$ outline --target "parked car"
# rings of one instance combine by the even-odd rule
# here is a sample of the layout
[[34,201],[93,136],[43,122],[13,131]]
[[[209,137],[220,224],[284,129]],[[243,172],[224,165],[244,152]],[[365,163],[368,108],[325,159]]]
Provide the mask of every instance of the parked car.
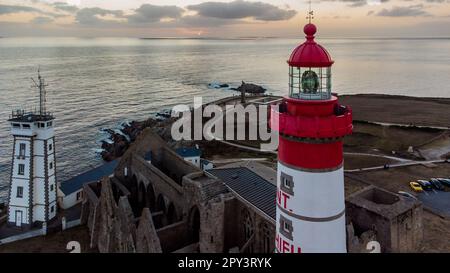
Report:
[[416,200],[418,199],[413,195],[407,192],[401,191],[399,191],[398,194],[403,196],[409,198]]
[[423,188],[422,187],[419,183],[415,182],[410,182],[410,187],[416,192],[423,192]]
[[430,182],[435,189],[440,191],[444,191],[445,189],[441,182],[437,179],[436,178],[432,178],[431,180],[430,178]]
[[446,186],[450,187],[450,179],[444,178],[437,178],[441,183],[442,184]]
[[421,185],[420,186],[424,189],[423,190],[427,191],[431,191],[433,188],[432,184],[428,181],[424,180],[418,180],[417,183]]

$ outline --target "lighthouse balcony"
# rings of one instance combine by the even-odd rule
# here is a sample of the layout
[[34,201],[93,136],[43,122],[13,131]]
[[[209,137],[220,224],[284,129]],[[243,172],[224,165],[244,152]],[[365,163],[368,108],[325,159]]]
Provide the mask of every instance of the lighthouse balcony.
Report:
[[333,115],[325,116],[298,116],[292,115],[286,111],[286,107],[283,103],[272,107],[271,112],[271,120],[270,125],[273,130],[277,131],[281,134],[298,138],[339,138],[351,134],[353,130],[352,119],[352,111],[350,108],[341,106],[337,108]]
[[39,121],[50,121],[54,119],[53,114],[49,112],[44,112],[42,113],[38,111],[34,110],[26,111],[28,110],[14,110],[16,111],[12,111],[11,115],[9,117],[9,121],[12,122],[16,122],[31,123]]

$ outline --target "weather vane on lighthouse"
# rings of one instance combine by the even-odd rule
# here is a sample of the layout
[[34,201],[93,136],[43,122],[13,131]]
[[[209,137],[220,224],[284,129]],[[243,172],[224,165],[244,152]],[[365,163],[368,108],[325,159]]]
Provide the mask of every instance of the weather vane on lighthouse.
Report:
[[314,11],[312,9],[312,0],[309,0],[309,5],[308,16],[305,18],[308,19],[308,20],[311,25],[312,19],[314,19]]

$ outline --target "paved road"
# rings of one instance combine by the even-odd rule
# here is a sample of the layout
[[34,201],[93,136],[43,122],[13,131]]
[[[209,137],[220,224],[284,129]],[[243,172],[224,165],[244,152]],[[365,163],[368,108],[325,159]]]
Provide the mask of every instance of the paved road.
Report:
[[438,191],[432,190],[434,191],[420,193],[418,196],[419,200],[422,201],[425,206],[435,211],[448,217],[450,217],[450,192],[446,192]]
[[[422,161],[410,161],[394,164],[389,165],[389,169],[394,168],[398,168],[407,166],[411,166],[427,164],[443,163],[447,161],[441,159],[440,160]],[[376,170],[380,170],[385,168],[385,166],[380,166],[376,167],[365,168],[350,170],[346,170],[346,172],[352,173],[368,171]]]

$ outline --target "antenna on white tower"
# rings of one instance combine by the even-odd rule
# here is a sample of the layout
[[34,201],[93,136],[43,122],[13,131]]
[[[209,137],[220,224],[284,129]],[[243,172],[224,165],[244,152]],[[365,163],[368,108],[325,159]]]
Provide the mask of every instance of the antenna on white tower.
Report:
[[40,97],[39,110],[39,114],[40,116],[44,116],[47,114],[46,111],[46,91],[45,87],[49,86],[45,83],[45,80],[41,77],[40,72],[40,66],[38,69],[38,82],[37,82],[32,78],[30,79],[34,82],[34,86],[31,86],[37,88],[39,91]]

